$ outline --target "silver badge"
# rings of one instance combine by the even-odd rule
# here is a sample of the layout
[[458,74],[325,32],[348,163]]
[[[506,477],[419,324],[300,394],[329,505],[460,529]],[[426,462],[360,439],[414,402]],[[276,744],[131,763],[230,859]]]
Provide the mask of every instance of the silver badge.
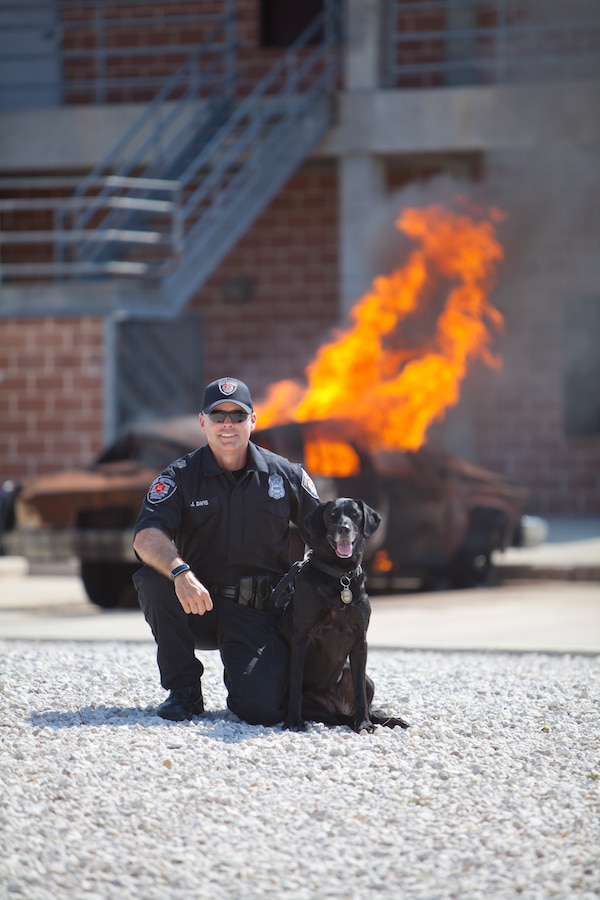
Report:
[[282,476],[277,474],[273,474],[269,476],[268,485],[268,495],[274,499],[282,499],[285,495],[285,488]]

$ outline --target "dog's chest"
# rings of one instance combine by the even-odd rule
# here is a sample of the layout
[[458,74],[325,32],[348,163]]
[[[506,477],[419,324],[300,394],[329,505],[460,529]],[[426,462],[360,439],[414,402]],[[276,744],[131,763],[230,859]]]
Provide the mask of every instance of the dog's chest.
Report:
[[[312,599],[311,605],[313,614],[312,631],[315,634],[327,631],[331,632],[346,633],[364,630],[369,620],[370,610],[367,598],[358,584],[353,590],[338,585],[328,585],[326,590],[322,584]],[[351,597],[344,599],[341,595],[343,590],[347,590]]]

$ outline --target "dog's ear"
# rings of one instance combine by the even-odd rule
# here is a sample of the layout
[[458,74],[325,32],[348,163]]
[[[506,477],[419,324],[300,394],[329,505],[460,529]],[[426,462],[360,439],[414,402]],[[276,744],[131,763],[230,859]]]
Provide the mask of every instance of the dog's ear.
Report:
[[298,523],[298,528],[303,542],[313,548],[323,537],[325,532],[324,519],[324,512],[330,501],[319,503],[302,521]]
[[381,522],[381,515],[360,499],[359,503],[362,511],[364,524],[364,533],[365,539],[369,538],[378,528]]

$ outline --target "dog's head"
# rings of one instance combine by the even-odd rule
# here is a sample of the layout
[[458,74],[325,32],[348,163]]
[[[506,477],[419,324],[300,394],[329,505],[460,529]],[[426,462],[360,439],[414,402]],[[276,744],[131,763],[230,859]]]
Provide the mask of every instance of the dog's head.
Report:
[[361,561],[365,540],[372,535],[380,524],[381,516],[363,501],[349,498],[340,498],[319,504],[300,526],[300,533],[305,543],[319,555],[340,560],[346,560],[356,565]]

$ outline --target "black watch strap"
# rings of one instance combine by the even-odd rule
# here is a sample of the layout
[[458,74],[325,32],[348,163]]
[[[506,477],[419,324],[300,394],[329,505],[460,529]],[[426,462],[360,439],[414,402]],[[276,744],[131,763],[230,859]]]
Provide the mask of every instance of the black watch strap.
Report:
[[190,570],[191,567],[186,563],[183,563],[174,568],[171,572],[171,579],[174,580],[178,575]]

